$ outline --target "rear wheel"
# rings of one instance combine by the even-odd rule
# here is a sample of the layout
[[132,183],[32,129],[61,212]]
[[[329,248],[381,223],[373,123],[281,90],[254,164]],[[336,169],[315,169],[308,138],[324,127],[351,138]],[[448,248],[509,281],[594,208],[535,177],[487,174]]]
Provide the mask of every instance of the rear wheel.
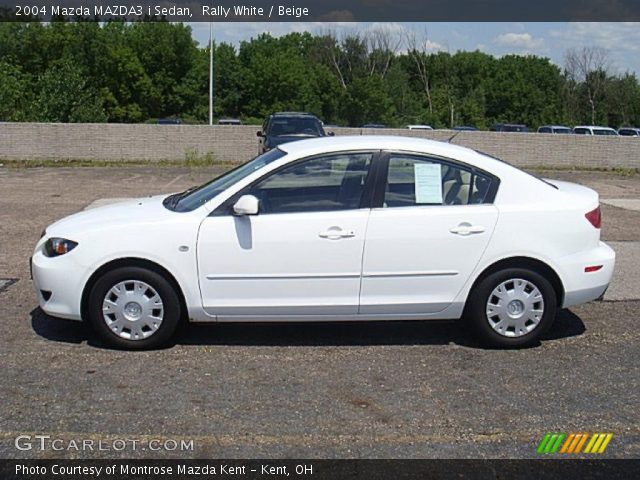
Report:
[[536,342],[552,323],[556,314],[557,298],[553,287],[548,280],[538,273],[528,269],[513,268],[499,271],[489,275],[480,282],[471,293],[467,307],[466,316],[483,341],[491,346],[504,347],[517,347],[530,345]]
[[110,345],[120,348],[135,350],[155,348],[164,345],[175,331],[181,316],[180,299],[172,286],[161,274],[139,267],[124,267],[112,270],[100,277],[93,287],[89,296],[88,315],[94,330]]

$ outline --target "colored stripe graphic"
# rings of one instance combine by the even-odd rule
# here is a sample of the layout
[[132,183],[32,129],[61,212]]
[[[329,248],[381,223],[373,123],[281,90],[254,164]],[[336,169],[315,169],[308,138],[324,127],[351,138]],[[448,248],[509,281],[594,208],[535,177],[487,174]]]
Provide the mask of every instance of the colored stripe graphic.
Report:
[[614,434],[608,433],[598,433],[593,435],[585,449],[584,453],[597,454],[603,453],[605,450],[613,435]]
[[[577,454],[581,453],[594,454],[602,454],[606,449],[613,436],[613,433],[568,433],[570,434],[550,432],[545,434],[537,448],[537,454],[553,454],[557,453],[566,454]],[[582,449],[586,442],[586,448]]]
[[605,438],[598,452],[599,454],[604,453],[605,450],[611,440],[613,436],[613,434],[612,433],[608,433]]
[[587,433],[583,433],[582,435],[581,433],[581,438],[575,448],[575,451],[571,452],[571,453],[579,454],[584,445],[588,437],[588,435]]
[[555,454],[561,446],[562,442],[567,435],[563,433],[546,433],[539,445],[537,449],[537,453],[542,454]]
[[569,434],[569,435],[567,438],[567,439],[563,445],[561,451],[560,449],[560,453],[567,453],[567,451],[571,443],[573,443],[575,438],[576,438],[576,434]]
[[537,449],[537,453],[540,454],[544,453],[545,448],[552,434],[546,433],[539,445]]

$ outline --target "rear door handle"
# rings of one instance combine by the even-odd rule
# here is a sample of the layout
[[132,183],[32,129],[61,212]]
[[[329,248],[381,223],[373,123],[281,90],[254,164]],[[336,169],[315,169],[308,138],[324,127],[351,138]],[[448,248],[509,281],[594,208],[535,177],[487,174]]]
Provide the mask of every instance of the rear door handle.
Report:
[[454,234],[465,236],[482,233],[485,231],[485,227],[477,225],[473,225],[467,222],[463,222],[457,226],[450,229],[449,231]]
[[327,230],[319,233],[319,237],[332,240],[338,240],[338,239],[354,237],[356,232],[352,230],[343,230],[339,227],[332,227]]

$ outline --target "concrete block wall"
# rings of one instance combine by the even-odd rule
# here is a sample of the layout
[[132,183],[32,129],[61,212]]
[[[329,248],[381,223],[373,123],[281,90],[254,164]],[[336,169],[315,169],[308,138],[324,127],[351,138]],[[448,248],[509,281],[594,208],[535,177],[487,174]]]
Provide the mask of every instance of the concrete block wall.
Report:
[[[258,150],[257,126],[156,125],[136,124],[66,124],[0,123],[0,159],[41,160],[79,159],[86,160],[127,161],[143,160],[152,161],[182,161],[189,157],[209,155],[218,162],[243,162],[255,156]],[[640,168],[640,137],[596,137],[526,133],[472,132],[463,131],[458,133],[451,143],[467,146],[495,156],[518,166],[610,168]],[[426,131],[399,129],[335,128],[335,135],[364,135],[375,134],[412,136],[445,141],[456,132],[446,130]]]

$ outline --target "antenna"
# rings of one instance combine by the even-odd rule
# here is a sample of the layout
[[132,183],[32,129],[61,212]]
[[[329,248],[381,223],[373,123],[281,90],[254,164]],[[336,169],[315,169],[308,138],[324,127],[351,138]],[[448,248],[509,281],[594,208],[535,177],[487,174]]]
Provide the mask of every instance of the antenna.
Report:
[[456,131],[451,137],[447,140],[447,143],[451,143],[454,138],[459,134],[460,134],[461,130]]

